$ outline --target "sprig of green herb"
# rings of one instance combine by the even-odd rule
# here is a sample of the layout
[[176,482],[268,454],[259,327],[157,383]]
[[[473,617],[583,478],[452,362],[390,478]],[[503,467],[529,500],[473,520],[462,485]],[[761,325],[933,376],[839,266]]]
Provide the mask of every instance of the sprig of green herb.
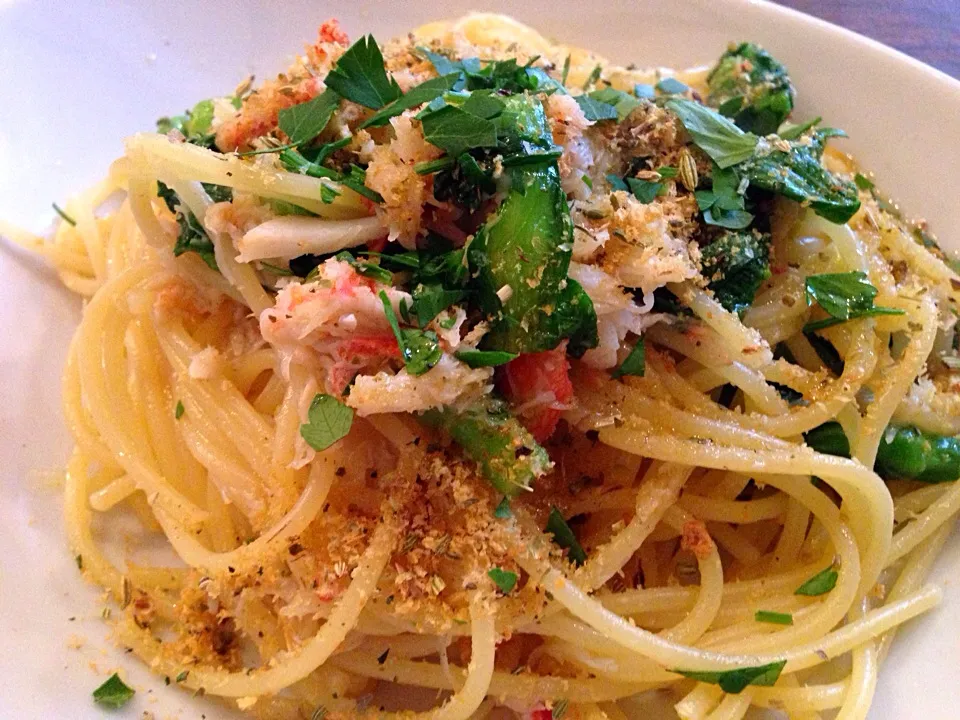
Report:
[[587,560],[586,554],[569,525],[558,508],[552,506],[544,532],[552,534],[554,542],[561,547],[568,550],[568,557],[575,565],[580,566]]
[[788,661],[784,660],[760,666],[743,668],[727,671],[693,671],[678,669],[674,669],[673,672],[698,681],[718,685],[725,693],[738,694],[750,685],[761,686],[771,686],[775,684]]
[[519,354],[502,351],[462,350],[454,354],[457,358],[472,368],[489,367],[494,367],[503,365],[517,358]]
[[672,99],[664,106],[678,116],[684,127],[701,149],[722,169],[727,168],[750,159],[753,155],[759,141],[756,135],[744,132],[731,121],[712,110],[694,101],[685,99]]
[[93,699],[97,704],[114,709],[118,709],[124,706],[135,694],[135,690],[126,685],[120,678],[118,674],[114,673],[109,679],[93,691]]
[[645,343],[643,337],[639,337],[636,343],[624,360],[612,373],[612,378],[619,378],[625,375],[638,376],[642,377],[645,372]]
[[771,611],[759,610],[755,612],[755,621],[772,624],[785,625],[793,625],[793,616],[789,613],[783,613]]
[[620,117],[615,106],[597,99],[591,94],[587,95],[580,95],[575,97],[575,100],[584,114],[587,120],[594,122],[606,120],[615,120]]
[[810,578],[795,590],[793,594],[805,596],[819,596],[831,591],[836,585],[838,578],[838,572],[831,567],[828,567]]
[[457,156],[469,149],[494,147],[498,144],[497,127],[493,121],[478,116],[451,105],[447,105],[436,111],[424,115],[421,120],[425,139],[430,143],[446,151],[453,156]]
[[434,100],[453,88],[461,77],[460,73],[452,73],[428,80],[413,88],[401,97],[394,101],[366,120],[358,127],[362,128],[384,125],[388,123],[391,118],[399,115],[405,110],[416,107]]
[[298,145],[309,142],[319,135],[326,127],[332,115],[339,105],[340,96],[328,87],[324,92],[308,101],[279,110],[279,127],[290,139],[291,145]]
[[345,405],[331,395],[320,393],[315,396],[308,411],[308,422],[300,426],[300,435],[314,450],[321,451],[326,449],[348,434],[351,427],[354,415],[353,409]]
[[417,329],[401,329],[395,313],[386,292],[381,289],[379,296],[383,305],[384,312],[396,338],[407,370],[412,375],[420,375],[426,372],[438,362],[442,355],[436,334],[431,331],[425,331]]
[[513,590],[517,582],[517,574],[511,571],[507,571],[497,567],[489,570],[487,574],[496,585],[502,594],[507,595]]
[[341,96],[376,111],[401,97],[402,92],[396,81],[387,74],[382,54],[376,41],[372,35],[367,35],[356,42],[342,55],[325,79],[326,85]]
[[817,303],[831,317],[808,323],[804,326],[804,332],[811,332],[853,319],[879,315],[904,315],[904,310],[873,305],[878,289],[870,283],[866,274],[861,271],[853,271],[843,273],[832,273],[807,276],[805,283],[807,305]]

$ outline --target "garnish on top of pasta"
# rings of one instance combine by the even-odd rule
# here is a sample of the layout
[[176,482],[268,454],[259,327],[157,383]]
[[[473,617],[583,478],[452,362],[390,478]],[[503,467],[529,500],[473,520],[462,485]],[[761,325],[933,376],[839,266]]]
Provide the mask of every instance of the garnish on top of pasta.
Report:
[[[666,687],[680,716],[738,718],[752,706],[783,708],[799,717],[832,708],[862,718],[895,628],[938,603],[940,590],[922,583],[960,505],[960,361],[955,312],[960,280],[925,228],[908,223],[838,147],[844,133],[793,111],[797,93],[783,64],[750,42],[730,46],[710,69],[671,74],[617,67],[584,50],[562,46],[503,16],[475,15],[430,25],[381,46],[369,35],[352,43],[334,20],[284,74],[158,121],[158,132],[133,135],[105,182],[66,203],[52,240],[5,230],[51,260],[66,285],[88,299],[65,372],[65,415],[76,439],[66,491],[68,534],[83,574],[112,592],[117,637],[162,676],[263,717],[386,717],[469,718],[503,708],[528,718],[633,717],[638,695]],[[109,537],[124,510],[170,542],[179,564],[114,563],[91,530],[94,513]],[[115,676],[96,692],[98,701],[122,705],[133,693]]]

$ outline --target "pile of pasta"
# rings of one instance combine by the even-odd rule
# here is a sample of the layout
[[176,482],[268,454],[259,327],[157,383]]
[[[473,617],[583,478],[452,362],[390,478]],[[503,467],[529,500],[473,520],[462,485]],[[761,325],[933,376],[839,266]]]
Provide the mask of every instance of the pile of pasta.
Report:
[[[102,184],[70,200],[51,240],[5,227],[3,233],[43,255],[85,304],[64,374],[64,412],[77,444],[68,466],[65,505],[70,542],[87,577],[111,592],[117,638],[159,674],[261,717],[381,717],[480,718],[509,709],[529,717],[634,718],[650,692],[663,688],[680,717],[732,720],[756,705],[811,719],[836,708],[841,719],[866,717],[882,662],[900,625],[937,605],[942,591],[924,583],[960,509],[960,485],[882,480],[872,469],[883,434],[933,360],[958,296],[958,278],[940,257],[917,243],[908,224],[865,192],[861,209],[847,225],[833,225],[797,205],[774,216],[772,253],[784,263],[740,318],[692,281],[669,286],[692,314],[685,322],[656,324],[646,332],[646,374],[617,380],[573,368],[574,389],[597,422],[567,426],[548,446],[556,471],[499,518],[496,495],[443,438],[410,415],[372,415],[356,422],[349,435],[300,468],[294,462],[296,438],[316,382],[268,345],[239,352],[204,374],[190,367],[207,346],[229,348],[274,301],[252,265],[238,262],[228,240],[213,234],[218,273],[190,252],[174,259],[156,180],[174,188],[201,224],[210,201],[199,183],[212,183],[298,205],[332,220],[362,217],[367,212],[354,194],[320,203],[315,177],[261,170],[251,162],[139,134]],[[904,313],[854,319],[825,330],[842,369],[827,365],[803,331],[809,309],[802,299],[805,276],[862,270],[879,292],[875,303]],[[115,563],[105,549],[119,513],[134,513],[146,532],[165,536],[179,561]],[[461,32],[479,45],[485,32],[561,59],[569,53],[508,19],[476,16],[455,26],[433,26],[424,33]],[[440,565],[463,548],[517,573],[518,587],[506,595],[485,577],[445,589]],[[553,505],[576,518],[587,559],[577,566],[541,530]],[[828,421],[839,423],[850,442],[850,459],[814,451],[803,436]],[[827,163],[853,173],[852,160],[828,151]],[[581,52],[572,72],[587,73],[595,57]],[[790,403],[771,383],[791,389],[801,401]],[[719,389],[733,387],[736,402],[718,401]],[[329,587],[304,584],[319,576]]]

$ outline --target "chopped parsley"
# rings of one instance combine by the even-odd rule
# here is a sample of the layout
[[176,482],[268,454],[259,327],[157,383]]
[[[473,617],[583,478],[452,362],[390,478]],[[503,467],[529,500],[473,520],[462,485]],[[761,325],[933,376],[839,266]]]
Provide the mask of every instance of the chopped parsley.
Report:
[[178,400],[175,409],[174,415],[176,420],[179,420],[183,415],[185,411],[185,408],[182,401]]
[[395,80],[387,75],[381,50],[372,35],[367,35],[356,42],[342,55],[325,79],[326,86],[343,97],[366,107],[377,110],[401,98],[402,92]]
[[448,105],[422,116],[421,120],[425,139],[430,143],[446,151],[453,156],[457,156],[469,149],[494,147],[498,145],[497,127],[493,121],[476,115],[451,105]]
[[793,616],[789,613],[783,613],[771,611],[759,610],[755,614],[755,620],[758,622],[782,625],[793,625]]
[[829,566],[806,581],[794,591],[794,594],[806,596],[818,596],[831,591],[836,585],[838,578],[838,572]]
[[859,189],[864,190],[872,190],[875,188],[875,184],[866,176],[858,172],[855,174],[854,179],[855,184]]
[[619,378],[625,375],[639,376],[642,377],[645,372],[645,345],[643,337],[639,337],[636,343],[622,363],[613,371],[612,377]]
[[353,421],[354,413],[353,409],[345,405],[331,395],[319,393],[314,398],[308,411],[308,422],[300,426],[300,434],[310,447],[317,451],[325,450],[344,437],[349,433]]
[[438,338],[434,332],[410,328],[400,329],[397,318],[386,292],[381,289],[379,296],[383,305],[384,312],[396,338],[408,373],[412,375],[420,375],[428,371],[440,360],[442,353],[438,343]]
[[387,124],[391,118],[400,115],[403,111],[432,101],[439,97],[445,92],[451,90],[457,83],[461,76],[459,73],[452,73],[428,80],[412,89],[401,97],[394,101],[366,120],[358,127],[362,128],[373,126],[378,126]]
[[512,516],[509,497],[504,496],[501,501],[494,510],[494,516],[500,519],[506,519]]
[[710,244],[702,248],[702,273],[717,300],[726,310],[741,314],[752,304],[757,291],[763,282],[770,277],[769,256],[770,236],[756,231],[725,231]]
[[644,204],[649,204],[658,196],[666,195],[667,189],[667,185],[661,182],[656,182],[635,178],[626,178],[625,181],[630,191],[638,201]]
[[673,77],[662,78],[656,85],[655,89],[664,94],[676,95],[677,94],[683,94],[689,91],[689,87],[685,84]]
[[493,367],[503,365],[517,358],[519,354],[502,351],[462,350],[455,354],[457,358],[472,368],[489,367]]
[[718,685],[725,693],[738,694],[750,685],[761,686],[771,686],[775,684],[788,661],[784,660],[760,666],[743,668],[727,671],[692,671],[677,669],[672,671],[696,681]]
[[804,326],[804,332],[811,332],[853,319],[879,315],[902,315],[905,311],[895,308],[874,306],[874,300],[879,291],[870,283],[866,274],[861,271],[823,274],[808,276],[805,282],[806,299],[809,306],[815,302],[831,317],[811,322]]
[[597,99],[591,95],[576,95],[575,100],[583,112],[586,119],[593,122],[598,121],[614,119],[618,119],[619,115],[615,106]]
[[676,114],[697,145],[722,169],[741,163],[753,157],[759,138],[751,133],[745,133],[727,118],[708,108],[694,101],[685,99],[674,99],[666,102],[666,108]]
[[124,706],[134,696],[135,691],[124,683],[115,672],[112,676],[96,689],[92,693],[94,701],[98,704],[108,708],[118,709]]
[[555,543],[568,551],[568,557],[575,565],[580,566],[587,560],[586,554],[569,525],[558,508],[552,506],[544,532],[552,534]]
[[489,570],[487,574],[496,585],[500,592],[505,595],[509,594],[514,588],[517,582],[517,574],[511,571],[507,571],[497,567]]
[[321,94],[308,101],[279,110],[279,128],[289,137],[291,145],[298,145],[309,142],[319,135],[326,127],[333,113],[339,105],[340,97],[336,92],[328,88]]

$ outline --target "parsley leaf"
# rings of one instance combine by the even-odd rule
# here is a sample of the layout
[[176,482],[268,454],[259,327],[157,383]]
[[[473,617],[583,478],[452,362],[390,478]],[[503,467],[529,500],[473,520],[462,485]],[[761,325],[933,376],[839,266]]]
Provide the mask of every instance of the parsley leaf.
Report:
[[789,613],[783,613],[771,611],[758,610],[755,614],[755,621],[773,624],[784,625],[793,625],[793,616]]
[[759,287],[770,276],[769,259],[770,236],[756,231],[738,232],[728,231],[721,234],[712,242],[701,249],[702,259],[702,272],[717,300],[728,311],[742,314],[752,303]]
[[389,299],[385,292],[381,289],[379,296],[383,305],[384,312],[396,338],[408,373],[412,375],[420,375],[426,372],[440,360],[442,354],[435,332],[415,329],[401,329]]
[[594,68],[584,83],[583,86],[584,89],[588,89],[597,82],[600,78],[602,71],[602,67],[598,63]]
[[199,101],[192,109],[186,111],[183,115],[170,117],[163,117],[156,120],[157,131],[164,135],[174,129],[178,130],[186,139],[189,143],[209,148],[214,148],[214,133],[210,132],[213,118],[214,108],[212,99]]
[[673,77],[668,77],[660,80],[655,86],[658,91],[664,94],[683,94],[689,91],[689,87],[685,84]]
[[616,110],[617,116],[620,121],[624,119],[637,107],[641,104],[638,98],[626,92],[611,87],[591,91],[588,95],[590,99],[613,106]]
[[328,88],[324,92],[308,101],[279,110],[279,127],[290,139],[290,144],[297,145],[309,142],[319,135],[326,127],[333,113],[339,105],[340,97],[336,92]]
[[497,506],[494,511],[494,516],[500,519],[506,519],[512,516],[510,505],[510,497],[504,496],[500,503]]
[[759,139],[756,135],[744,132],[728,119],[694,101],[683,99],[675,99],[667,102],[665,107],[676,114],[697,145],[722,169],[745,161],[752,158]]
[[181,400],[178,400],[176,405],[174,414],[176,420],[179,420],[183,415],[185,411],[185,408]]
[[777,133],[783,140],[794,140],[798,139],[817,124],[821,122],[822,117],[817,117],[802,124],[794,124],[787,122],[783,123],[777,131]]
[[430,143],[446,151],[453,156],[458,156],[466,151],[474,148],[495,147],[497,143],[497,128],[493,121],[479,117],[454,106],[448,105],[422,116],[421,121],[425,139]]
[[511,571],[507,571],[497,567],[489,570],[487,574],[496,585],[502,594],[507,595],[513,590],[517,582],[517,574]]
[[426,326],[431,321],[441,312],[462,299],[465,294],[461,289],[449,289],[438,283],[432,283],[426,284],[420,283],[413,289],[413,304],[412,311],[417,317],[417,323],[421,328]]
[[587,120],[592,121],[598,121],[614,119],[618,119],[619,115],[614,105],[596,99],[591,95],[579,95],[574,98],[577,103],[583,112]]
[[760,666],[743,668],[727,671],[691,671],[676,669],[673,672],[698,681],[718,685],[725,693],[738,694],[750,685],[763,686],[771,686],[775,684],[788,661],[784,660]]
[[739,193],[740,178],[733,168],[722,169],[714,163],[711,174],[712,190],[697,190],[694,194],[706,223],[733,230],[745,229],[753,220],[754,216],[745,210],[745,197]]
[[561,78],[561,83],[566,86],[568,77],[571,64],[571,56],[572,55],[568,54],[565,59],[563,66]]
[[517,358],[518,354],[509,352],[501,351],[462,350],[454,354],[457,358],[472,368],[489,367],[493,367],[503,365]]
[[806,596],[818,596],[826,593],[832,590],[836,585],[838,578],[838,572],[831,567],[829,567],[810,578],[794,591],[794,594]]
[[868,178],[859,172],[854,175],[854,181],[857,187],[862,190],[872,190],[875,188],[875,184]]
[[568,550],[568,557],[575,565],[580,566],[587,560],[586,554],[575,535],[558,508],[552,506],[544,532],[552,534],[554,542],[561,547]]
[[[179,233],[174,245],[173,252],[174,256],[179,256],[187,252],[196,252],[211,269],[218,270],[214,245],[203,227],[191,211],[182,204],[178,195],[170,188],[160,181],[158,187],[158,195],[175,214],[179,229]],[[230,199],[232,194],[229,188],[205,184],[204,188],[215,202],[220,202]]]
[[310,447],[318,451],[325,450],[344,437],[349,433],[354,415],[353,409],[343,404],[331,395],[319,393],[314,398],[308,411],[308,422],[300,426],[300,434]]
[[373,35],[367,35],[356,42],[342,55],[325,79],[327,87],[347,99],[372,109],[377,110],[401,97],[402,92],[395,80],[387,75],[382,54]]
[[637,98],[648,99],[653,99],[656,95],[654,87],[649,84],[639,83],[634,85],[634,93]]
[[463,67],[462,62],[454,61],[443,55],[432,52],[423,47],[418,46],[417,51],[428,60],[432,63],[438,75],[443,76],[452,73],[462,71]]
[[634,196],[643,204],[650,204],[657,196],[664,195],[667,191],[666,183],[656,182],[635,178],[627,178],[625,182]]
[[391,103],[369,118],[360,125],[360,129],[372,126],[379,126],[387,124],[390,118],[400,115],[403,111],[430,102],[439,97],[445,92],[453,88],[461,77],[459,73],[452,73],[428,80],[412,89],[401,97]]
[[874,299],[878,293],[877,288],[870,283],[865,273],[861,271],[824,274],[808,276],[805,283],[806,297],[808,305],[817,302],[830,318],[808,323],[804,328],[805,333],[831,326],[851,319],[879,315],[901,315],[905,312],[901,309],[874,306]]
[[645,369],[645,344],[644,339],[640,337],[623,362],[612,373],[612,378],[619,378],[625,375],[637,376],[644,377]]
[[118,674],[114,673],[111,677],[106,680],[103,684],[93,691],[93,698],[96,703],[111,708],[118,709],[125,705],[134,695],[135,691],[124,683],[120,678]]

